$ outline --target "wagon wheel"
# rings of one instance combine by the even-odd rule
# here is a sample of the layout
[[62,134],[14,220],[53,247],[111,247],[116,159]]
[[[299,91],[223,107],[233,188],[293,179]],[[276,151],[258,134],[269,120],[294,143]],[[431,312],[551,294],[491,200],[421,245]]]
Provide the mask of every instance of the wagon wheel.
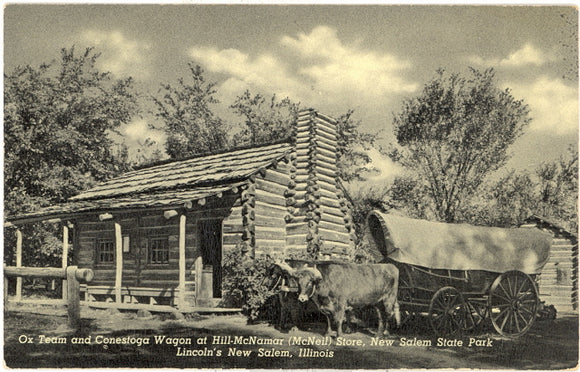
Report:
[[464,317],[463,330],[467,331],[471,331],[478,328],[483,322],[487,318],[488,312],[488,306],[485,300],[481,299],[472,298],[468,298],[465,302],[464,310]]
[[459,291],[453,287],[448,286],[438,290],[432,298],[429,309],[429,317],[431,325],[436,334],[441,335],[452,335],[463,329],[464,319],[464,313],[465,303],[463,297]]
[[510,271],[500,275],[494,282],[490,289],[488,303],[491,320],[495,329],[502,335],[509,337],[517,337],[522,335],[530,329],[535,319],[538,306],[538,295],[536,285],[530,276],[520,271]]

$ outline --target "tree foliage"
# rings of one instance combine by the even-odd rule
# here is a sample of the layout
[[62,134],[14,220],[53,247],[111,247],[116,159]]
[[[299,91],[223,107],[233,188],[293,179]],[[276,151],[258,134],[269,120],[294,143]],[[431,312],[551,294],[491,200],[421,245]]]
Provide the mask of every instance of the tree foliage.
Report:
[[260,94],[252,95],[247,89],[242,95],[238,96],[231,106],[235,113],[244,119],[242,130],[233,136],[233,144],[236,146],[241,146],[261,144],[272,142],[288,138],[292,124],[296,118],[300,105],[299,103],[294,103],[288,97],[278,101],[275,94],[269,99]]
[[[114,146],[109,134],[131,120],[136,111],[136,96],[133,90],[131,79],[115,79],[108,73],[99,71],[95,66],[99,55],[89,48],[80,53],[71,48],[61,50],[60,61],[35,67],[29,65],[16,67],[11,73],[5,74],[4,97],[5,106],[4,117],[4,160],[5,212],[11,214],[31,211],[54,202],[61,202],[98,181],[102,181],[127,169],[127,148]],[[60,248],[59,240],[54,235],[56,227],[38,225],[25,228],[24,234],[26,250],[24,259],[48,265],[55,259]],[[8,234],[6,244],[12,244],[13,234]]]
[[184,78],[179,78],[175,87],[170,84],[162,85],[160,92],[161,96],[152,98],[156,108],[156,117],[162,122],[161,129],[166,133],[167,137],[165,146],[167,154],[174,159],[182,158],[193,155],[228,148],[228,126],[212,112],[211,106],[219,103],[216,94],[215,83],[207,82],[204,77],[204,71],[200,66],[188,63],[191,82],[187,82]]
[[440,69],[434,79],[427,83],[419,96],[406,100],[401,111],[394,119],[394,131],[400,149],[393,153],[393,157],[406,167],[412,169],[418,177],[420,193],[428,196],[430,205],[435,219],[448,222],[456,221],[461,208],[479,188],[487,176],[504,165],[509,157],[508,148],[522,133],[529,122],[527,105],[513,97],[509,89],[499,90],[495,83],[495,75],[492,69],[481,72],[472,69],[470,74],[467,78],[454,74],[449,75]]
[[102,181],[126,169],[126,149],[116,149],[107,134],[130,121],[136,110],[136,98],[133,92],[131,79],[115,80],[109,74],[98,71],[94,66],[99,55],[88,49],[79,55],[73,49],[62,49],[60,63],[44,64],[37,68],[29,66],[18,67],[5,77],[4,101],[5,177],[6,209],[10,212],[22,212],[47,203],[63,201],[96,181]]

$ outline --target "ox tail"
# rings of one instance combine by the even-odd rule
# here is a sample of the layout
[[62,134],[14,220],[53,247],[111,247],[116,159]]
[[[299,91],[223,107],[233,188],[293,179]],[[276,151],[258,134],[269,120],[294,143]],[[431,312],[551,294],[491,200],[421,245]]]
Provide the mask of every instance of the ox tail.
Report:
[[395,301],[394,308],[394,314],[397,327],[400,327],[401,323],[401,317],[400,312],[399,305],[398,301]]

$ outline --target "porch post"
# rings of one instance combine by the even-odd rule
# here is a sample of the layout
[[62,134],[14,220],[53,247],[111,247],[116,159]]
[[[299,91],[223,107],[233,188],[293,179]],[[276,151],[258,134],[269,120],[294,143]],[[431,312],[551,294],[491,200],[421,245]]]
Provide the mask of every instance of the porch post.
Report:
[[185,306],[185,293],[186,271],[186,256],[185,252],[186,240],[186,215],[182,213],[180,217],[179,234],[179,292],[179,301],[178,306]]
[[116,303],[122,303],[122,294],[121,290],[122,284],[123,260],[122,235],[120,223],[115,222],[115,245],[116,253],[115,251],[116,263],[115,288],[115,299]]
[[[63,227],[63,238],[62,236],[63,241],[62,264],[62,269],[66,269],[68,265],[68,261],[69,239],[69,229],[66,222],[64,222]],[[62,296],[63,300],[67,300],[68,296],[67,285],[67,281],[65,278],[62,282]]]
[[[19,227],[16,231],[16,267],[21,267],[22,265],[22,233]],[[22,295],[22,277],[17,277],[16,292],[16,301],[21,301]]]

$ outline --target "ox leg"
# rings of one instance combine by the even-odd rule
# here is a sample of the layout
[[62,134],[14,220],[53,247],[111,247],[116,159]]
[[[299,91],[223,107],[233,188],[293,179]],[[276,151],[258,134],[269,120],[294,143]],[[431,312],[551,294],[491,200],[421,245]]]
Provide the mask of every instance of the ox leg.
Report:
[[379,304],[375,308],[377,314],[378,322],[378,326],[377,330],[376,337],[382,337],[385,330],[385,325],[383,317],[383,312]]
[[[393,318],[394,318],[398,327],[400,324],[400,320],[399,305],[397,301],[396,295],[392,295],[388,297],[383,301],[383,303],[385,308],[385,312],[387,317],[386,320]],[[388,329],[387,330],[386,328],[386,334],[389,334]],[[388,328],[388,324],[387,322],[387,329]]]
[[325,314],[325,315],[327,319],[327,329],[325,335],[326,336],[331,336],[332,330],[331,314]]
[[345,306],[339,304],[335,312],[335,316],[334,316],[337,328],[337,337],[341,337],[342,335],[342,326],[344,321],[345,313]]

